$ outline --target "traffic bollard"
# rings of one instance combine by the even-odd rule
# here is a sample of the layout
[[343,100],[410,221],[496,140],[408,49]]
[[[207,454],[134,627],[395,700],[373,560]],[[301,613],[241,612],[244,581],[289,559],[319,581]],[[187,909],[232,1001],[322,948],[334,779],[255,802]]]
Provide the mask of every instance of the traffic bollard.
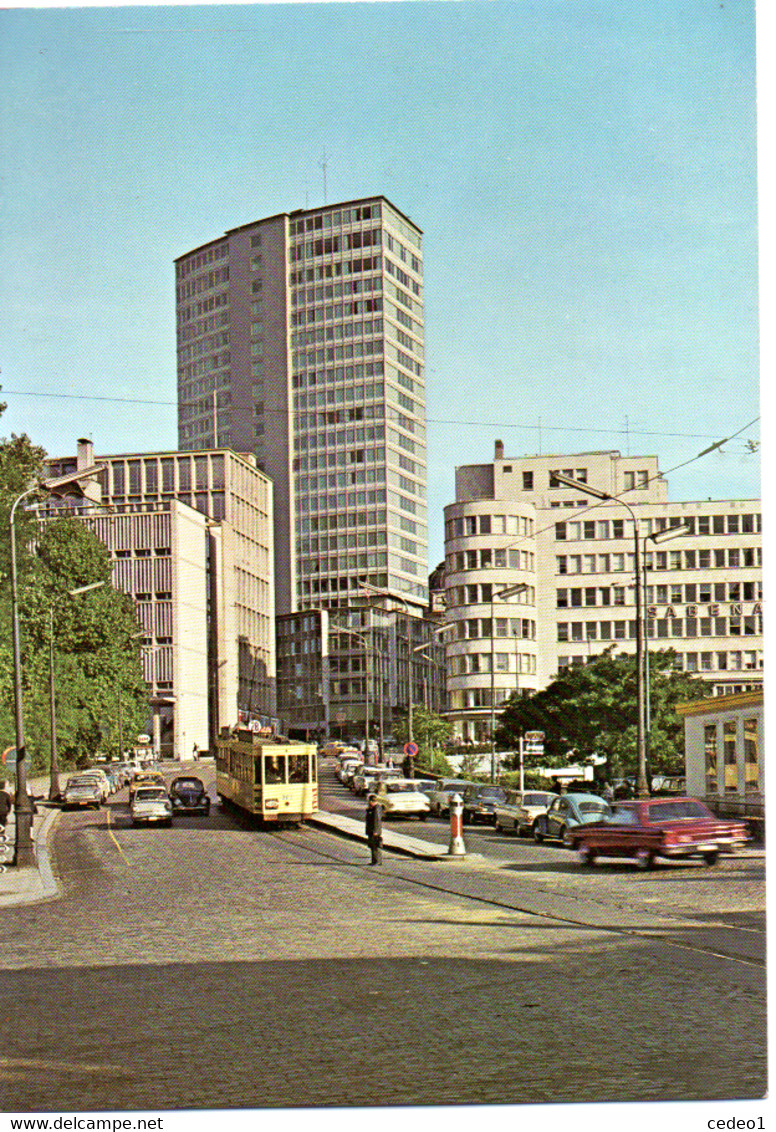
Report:
[[463,821],[462,817],[463,805],[462,798],[457,792],[450,796],[449,810],[450,814],[450,838],[448,850],[448,855],[457,856],[466,856],[466,848],[462,832]]

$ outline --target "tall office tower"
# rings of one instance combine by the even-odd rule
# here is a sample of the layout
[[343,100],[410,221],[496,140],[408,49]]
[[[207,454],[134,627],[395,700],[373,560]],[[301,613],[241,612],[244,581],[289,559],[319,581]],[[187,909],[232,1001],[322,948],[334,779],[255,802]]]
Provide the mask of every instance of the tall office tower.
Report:
[[421,614],[428,601],[423,273],[421,231],[382,196],[274,216],[236,228],[176,260],[177,300],[179,443],[182,450],[222,447],[255,452],[259,466],[273,479],[275,496],[275,574],[277,615],[318,607],[351,608],[363,600],[362,579],[387,595],[387,605]]

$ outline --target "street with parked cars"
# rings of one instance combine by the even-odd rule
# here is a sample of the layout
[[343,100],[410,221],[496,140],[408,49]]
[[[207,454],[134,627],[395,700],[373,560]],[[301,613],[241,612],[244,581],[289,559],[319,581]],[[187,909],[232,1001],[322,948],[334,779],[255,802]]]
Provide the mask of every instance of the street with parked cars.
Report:
[[[728,830],[705,828],[704,840],[680,842],[700,855],[655,856],[648,871],[597,846],[596,868],[585,867],[572,837],[629,824],[624,811],[635,812],[639,826],[688,828],[703,815],[679,812],[684,798],[653,799],[648,806],[671,803],[673,812],[641,813],[638,802],[603,804],[613,820],[580,821],[560,838],[533,839],[533,824],[566,795],[507,789],[486,818],[465,824],[466,857],[447,859],[451,816],[433,812],[477,784],[405,777],[394,765],[367,776],[384,810],[384,832],[439,849],[438,860],[386,849],[381,867],[372,869],[364,840],[342,837],[318,822],[268,829],[217,803],[214,763],[201,762],[130,769],[122,785],[100,806],[63,808],[49,840],[61,889],[58,900],[4,910],[16,968],[24,968],[29,1024],[5,1051],[7,1067],[39,1058],[36,1034],[68,1052],[65,1069],[43,1074],[5,1074],[0,1099],[27,1109],[113,1109],[118,1086],[123,1108],[204,1108],[376,1104],[538,1103],[577,1100],[580,1080],[599,1081],[601,1050],[624,1049],[607,1089],[607,1100],[679,1100],[761,1096],[765,1086],[763,856],[733,835],[711,868],[704,856]],[[341,780],[339,758],[322,752],[317,770],[321,811],[363,827],[366,799]],[[381,1042],[392,1055],[362,1074],[332,1073],[332,1066],[350,1063],[375,1009],[379,1009]],[[430,1036],[453,1033],[466,1047],[465,1072],[451,1073],[448,1045]],[[170,1042],[169,1011],[147,1005],[168,1002],[171,987],[187,989],[175,999],[176,1041]],[[14,979],[0,980],[0,1010],[14,1010]],[[137,810],[150,794],[160,809],[145,821]],[[595,1015],[578,1008],[594,987]],[[276,1070],[278,1033],[283,1034],[283,1073]],[[665,1055],[668,1033],[683,1057]],[[119,979],[122,995],[101,994]],[[543,1062],[524,1070],[538,1048]],[[456,993],[439,995],[440,979]],[[571,1062],[568,1034],[576,1034]]]

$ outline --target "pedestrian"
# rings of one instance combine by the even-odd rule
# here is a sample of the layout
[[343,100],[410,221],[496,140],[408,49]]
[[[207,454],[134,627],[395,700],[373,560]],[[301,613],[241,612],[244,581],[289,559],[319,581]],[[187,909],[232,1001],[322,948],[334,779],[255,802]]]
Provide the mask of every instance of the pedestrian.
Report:
[[603,796],[604,800],[610,803],[614,800],[614,791],[610,783],[608,781],[604,783]]
[[10,792],[7,787],[7,783],[4,779],[0,784],[0,830],[5,830],[7,822],[12,806],[12,801]]
[[382,863],[382,808],[375,794],[369,794],[367,801],[367,808],[365,818],[365,826],[367,841],[371,851],[371,865],[378,865]]

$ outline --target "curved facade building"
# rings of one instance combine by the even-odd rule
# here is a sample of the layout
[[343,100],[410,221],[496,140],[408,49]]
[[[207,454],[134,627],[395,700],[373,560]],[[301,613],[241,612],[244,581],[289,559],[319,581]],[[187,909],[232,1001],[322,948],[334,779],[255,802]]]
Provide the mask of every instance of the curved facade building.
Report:
[[504,500],[478,499],[454,503],[445,508],[445,581],[447,633],[448,718],[453,724],[457,738],[480,743],[489,741],[495,714],[512,693],[537,691],[537,643],[535,509],[532,504]]

